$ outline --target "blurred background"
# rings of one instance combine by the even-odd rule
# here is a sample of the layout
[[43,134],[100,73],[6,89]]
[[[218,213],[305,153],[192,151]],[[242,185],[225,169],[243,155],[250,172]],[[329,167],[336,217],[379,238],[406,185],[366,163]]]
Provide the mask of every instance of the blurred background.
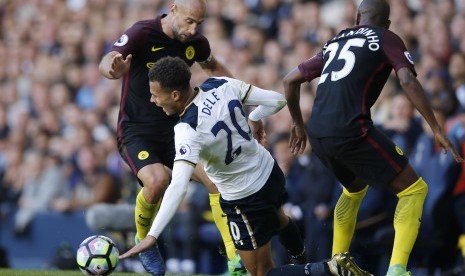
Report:
[[[113,237],[122,251],[133,243],[133,204],[139,185],[118,154],[115,134],[121,83],[101,76],[98,70],[99,61],[121,34],[136,21],[153,18],[168,11],[171,1],[148,0],[0,0],[0,267],[75,269],[74,255],[80,242],[88,236],[99,233]],[[319,52],[326,41],[341,30],[353,26],[358,0],[208,0],[207,17],[200,30],[209,39],[213,53],[237,78],[258,86],[283,92],[282,79],[289,70]],[[435,145],[431,134],[400,89],[393,72],[372,112],[375,123],[409,155],[412,165],[430,186],[418,239],[409,264],[414,275],[464,275],[465,237],[465,170],[448,154],[443,154]],[[465,0],[391,0],[391,29],[403,39],[415,62],[418,76],[439,120],[463,156],[465,149]],[[309,260],[316,261],[331,257],[332,210],[342,188],[308,148],[305,154],[293,157],[287,146],[291,118],[286,108],[265,121],[270,150],[285,173],[290,197],[285,211],[298,222],[305,237]],[[170,227],[160,240],[170,273],[189,273],[220,274],[226,271],[226,260],[217,253],[221,240],[209,214],[208,191],[194,183]],[[392,219],[396,199],[386,191],[370,189],[359,213],[359,221],[351,250],[362,267],[378,276],[386,272],[393,240]],[[310,114],[317,81],[302,85],[301,106],[306,120]],[[115,226],[105,222],[106,215],[97,208],[108,205],[123,222]],[[279,244],[272,241],[276,264],[286,263],[286,254]],[[119,270],[143,272],[138,260],[130,260],[119,266]],[[197,86],[208,76],[194,64],[192,84]]]

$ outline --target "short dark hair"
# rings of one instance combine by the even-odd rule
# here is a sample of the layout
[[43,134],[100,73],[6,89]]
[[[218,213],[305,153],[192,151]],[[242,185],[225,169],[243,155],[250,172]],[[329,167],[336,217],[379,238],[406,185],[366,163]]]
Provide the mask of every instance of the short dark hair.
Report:
[[390,11],[390,7],[389,3],[385,0],[363,0],[360,4],[358,10],[358,14],[365,17],[370,20],[371,23],[378,26],[382,26],[389,22]]
[[150,82],[158,81],[162,89],[170,91],[176,90],[183,91],[187,91],[190,85],[191,72],[189,67],[185,61],[178,57],[172,57],[168,56],[160,59],[156,62],[153,65],[150,69],[148,75]]

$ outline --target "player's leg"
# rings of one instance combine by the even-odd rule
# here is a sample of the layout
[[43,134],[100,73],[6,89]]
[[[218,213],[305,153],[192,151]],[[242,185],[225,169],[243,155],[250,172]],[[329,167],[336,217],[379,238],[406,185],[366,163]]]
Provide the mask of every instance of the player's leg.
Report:
[[[344,162],[346,158],[350,160],[349,164],[353,164],[360,155],[364,155],[356,150],[356,146],[351,147],[345,146],[347,142],[344,138],[336,139],[329,139],[310,139],[312,149],[325,166],[331,170],[342,184],[345,186],[338,200],[334,211],[333,240],[332,255],[349,251],[355,228],[358,211],[362,201],[367,191],[367,185],[363,183],[357,178],[355,174]],[[346,148],[350,148],[350,152],[346,153]]]
[[238,250],[240,256],[245,266],[249,272],[253,276],[260,276],[264,275],[274,267],[274,264],[272,256],[271,246],[271,242],[269,242],[253,250]]
[[160,163],[147,165],[138,171],[137,175],[138,179],[143,183],[143,187],[139,192],[136,198],[135,218],[137,233],[137,237],[141,240],[145,238],[151,226],[151,224],[159,208],[162,196],[169,183],[169,173],[165,166]]
[[193,175],[193,179],[203,184],[207,189],[209,193],[209,200],[212,214],[215,224],[219,231],[223,241],[228,260],[228,269],[232,275],[241,275],[247,272],[243,266],[238,255],[237,255],[235,247],[229,232],[226,215],[224,214],[219,202],[220,194],[216,186],[208,177],[203,169],[203,165],[199,162],[196,166]]
[[306,253],[305,249],[304,242],[299,229],[296,223],[289,217],[285,214],[282,208],[279,208],[278,213],[279,223],[280,229],[278,234],[281,243],[286,249],[289,255],[291,264],[304,264],[307,262]]
[[407,165],[403,171],[388,185],[396,193],[399,198],[395,212],[394,219],[395,238],[390,262],[390,266],[387,275],[410,275],[406,269],[409,258],[411,252],[417,237],[420,225],[424,202],[428,191],[428,187],[424,180],[416,174],[410,165]]
[[[136,227],[136,235],[135,237],[136,243],[145,238],[151,226],[153,220],[159,207],[161,198],[165,190],[169,183],[169,170],[162,164],[163,152],[158,151],[154,148],[156,144],[158,148],[169,149],[169,145],[163,145],[141,139],[134,139],[129,143],[123,143],[119,140],[119,151],[122,157],[137,177],[139,184],[143,187],[139,192],[136,198],[136,204],[134,212]],[[139,254],[141,262],[146,270],[153,275],[164,275],[165,271],[165,264],[157,246],[154,246],[149,249]],[[171,156],[171,164],[166,163],[171,166],[174,159],[174,149],[169,152]]]
[[228,259],[231,260],[235,257],[235,248],[228,230],[227,221],[226,217],[223,212],[219,203],[220,194],[217,188],[214,184],[208,177],[203,169],[203,165],[199,162],[196,167],[193,174],[193,179],[203,184],[207,189],[209,193],[209,199],[213,217],[216,225],[222,237],[225,246]]
[[332,255],[349,251],[350,245],[354,234],[358,211],[369,187],[358,182],[354,182],[350,187],[351,191],[350,191],[344,187],[335,207],[334,211],[333,240]]

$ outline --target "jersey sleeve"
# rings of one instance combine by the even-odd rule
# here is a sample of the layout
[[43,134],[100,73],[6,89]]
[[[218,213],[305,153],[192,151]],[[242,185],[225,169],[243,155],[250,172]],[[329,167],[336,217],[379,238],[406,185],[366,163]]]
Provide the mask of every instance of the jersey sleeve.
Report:
[[309,59],[298,65],[298,68],[301,73],[304,77],[306,81],[311,81],[321,75],[323,68],[323,51],[321,51]]
[[130,54],[137,52],[141,47],[145,43],[148,36],[144,32],[148,29],[144,28],[143,22],[137,22],[124,32],[118,40],[111,47],[110,51],[116,51],[120,53],[125,57]]
[[199,63],[203,64],[207,64],[211,61],[212,57],[211,48],[209,42],[207,38],[203,36],[200,36],[197,47],[196,52],[197,52],[196,57],[196,61]]
[[158,239],[160,235],[164,229],[174,216],[187,191],[189,181],[194,171],[194,167],[184,163],[180,162],[176,162],[173,167],[172,178],[170,184],[165,192],[160,208],[152,224],[148,234]]
[[189,124],[185,123],[179,123],[174,127],[175,135],[175,147],[176,151],[174,160],[176,164],[176,162],[181,161],[195,166],[199,159],[201,147],[201,138],[198,132],[195,131]]
[[392,66],[396,72],[400,69],[404,67],[408,68],[416,75],[416,73],[413,60],[409,52],[408,52],[404,43],[399,36],[388,30],[386,30],[384,34],[383,46],[383,50],[387,58]]
[[258,121],[276,113],[280,110],[286,105],[286,101],[285,96],[275,91],[269,90],[265,90],[255,86],[253,86],[249,93],[247,98],[245,102],[246,105],[258,105],[249,115],[249,119],[253,121]]

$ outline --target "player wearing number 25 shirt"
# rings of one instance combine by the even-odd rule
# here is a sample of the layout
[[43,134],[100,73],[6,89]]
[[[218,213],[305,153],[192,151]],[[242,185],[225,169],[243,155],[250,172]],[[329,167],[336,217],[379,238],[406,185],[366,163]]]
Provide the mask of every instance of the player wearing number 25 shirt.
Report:
[[298,98],[301,83],[320,77],[312,112],[308,125],[308,134],[312,150],[320,159],[336,176],[344,188],[334,210],[333,254],[348,251],[354,232],[358,210],[369,186],[382,186],[395,193],[398,198],[394,221],[395,236],[390,263],[387,275],[407,275],[407,263],[418,233],[422,214],[422,208],[428,190],[426,182],[415,173],[401,149],[373,126],[370,109],[377,99],[393,68],[405,94],[431,127],[437,143],[443,148],[450,151],[458,162],[464,162],[446,136],[435,118],[421,85],[416,78],[413,62],[402,40],[388,29],[390,24],[390,8],[387,0],[363,0],[358,8],[355,27],[344,30],[326,43],[322,51],[292,70],[284,79],[285,93],[292,119],[290,147],[294,153],[303,152],[307,140]]
[[[322,52],[316,54],[318,58],[309,60],[299,65],[299,69],[307,79],[313,79],[311,68],[318,67],[322,71],[318,87],[317,96],[314,106],[314,110],[308,126],[309,136],[314,137],[343,136],[347,137],[365,135],[367,131],[372,125],[370,109],[378,97],[393,68],[396,70],[404,66],[415,73],[412,60],[401,39],[395,34],[386,28],[371,26],[356,26],[342,31],[325,45]],[[313,63],[319,63],[316,67]]]

